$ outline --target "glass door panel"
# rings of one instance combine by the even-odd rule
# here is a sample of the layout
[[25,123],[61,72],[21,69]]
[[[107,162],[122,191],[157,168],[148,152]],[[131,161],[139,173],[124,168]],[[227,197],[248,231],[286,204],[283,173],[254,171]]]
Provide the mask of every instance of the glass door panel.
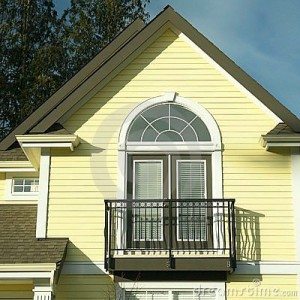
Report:
[[128,198],[134,200],[128,204],[127,225],[128,223],[127,242],[128,246],[133,249],[146,249],[150,250],[161,249],[166,240],[164,237],[164,224],[163,199],[166,198],[167,192],[167,180],[168,176],[167,169],[167,157],[158,155],[150,156],[149,155],[139,156],[134,155],[129,157],[128,172]]
[[203,200],[211,197],[211,169],[210,156],[206,155],[180,155],[172,157],[172,180],[173,190],[172,194],[175,199],[186,200],[184,201],[178,201],[176,205],[176,210],[174,210],[177,220],[176,228],[173,228],[177,234],[173,239],[173,241],[179,249],[185,249],[196,250],[207,249],[211,244],[212,240],[211,236],[212,232],[211,211],[210,202]]

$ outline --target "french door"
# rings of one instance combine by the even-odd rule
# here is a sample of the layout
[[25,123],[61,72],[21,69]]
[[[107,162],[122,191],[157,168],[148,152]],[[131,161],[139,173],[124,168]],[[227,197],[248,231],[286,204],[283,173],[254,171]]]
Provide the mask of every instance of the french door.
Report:
[[211,198],[211,159],[209,155],[130,155],[128,158],[128,166],[127,187],[128,199],[134,200],[128,205],[127,220],[128,220],[127,241],[128,247],[138,249],[168,249],[170,242],[175,249],[206,249],[211,246],[212,242],[211,209],[203,199]]

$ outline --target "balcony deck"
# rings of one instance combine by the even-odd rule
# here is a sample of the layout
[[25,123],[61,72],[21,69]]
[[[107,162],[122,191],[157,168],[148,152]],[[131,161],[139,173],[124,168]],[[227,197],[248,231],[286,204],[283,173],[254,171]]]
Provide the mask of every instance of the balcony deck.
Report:
[[105,268],[112,273],[122,271],[215,271],[231,272],[235,269],[236,263],[234,199],[197,199],[131,200],[105,200]]

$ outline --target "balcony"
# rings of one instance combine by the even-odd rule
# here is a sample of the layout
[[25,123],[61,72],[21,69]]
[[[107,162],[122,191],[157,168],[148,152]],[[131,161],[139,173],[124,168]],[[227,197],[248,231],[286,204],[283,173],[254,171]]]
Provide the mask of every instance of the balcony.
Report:
[[234,200],[215,199],[187,200],[178,199],[166,200],[139,200],[105,200],[105,267],[109,272],[142,271],[214,271],[231,272],[236,268],[235,215]]

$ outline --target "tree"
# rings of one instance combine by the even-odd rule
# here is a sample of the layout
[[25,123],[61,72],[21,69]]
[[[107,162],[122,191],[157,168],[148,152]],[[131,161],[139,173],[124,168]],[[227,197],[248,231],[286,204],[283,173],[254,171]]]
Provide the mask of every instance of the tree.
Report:
[[64,57],[63,45],[59,43],[58,35],[59,21],[52,0],[0,0],[0,113],[0,121],[2,124],[2,135],[4,135],[10,130],[16,126],[59,87],[62,81],[66,76],[63,65],[65,60]]
[[94,56],[121,31],[138,17],[146,21],[149,16],[145,9],[150,0],[71,0],[71,5],[70,9],[66,10],[63,17],[64,21],[64,40],[66,44],[65,48],[69,50],[69,67],[73,73],[78,70]]
[[58,17],[52,0],[0,0],[0,140],[29,115],[33,111],[45,101],[68,79],[74,74],[130,23],[138,17],[145,20],[149,17],[145,10],[148,0],[71,0],[71,7],[63,13],[62,19]]

